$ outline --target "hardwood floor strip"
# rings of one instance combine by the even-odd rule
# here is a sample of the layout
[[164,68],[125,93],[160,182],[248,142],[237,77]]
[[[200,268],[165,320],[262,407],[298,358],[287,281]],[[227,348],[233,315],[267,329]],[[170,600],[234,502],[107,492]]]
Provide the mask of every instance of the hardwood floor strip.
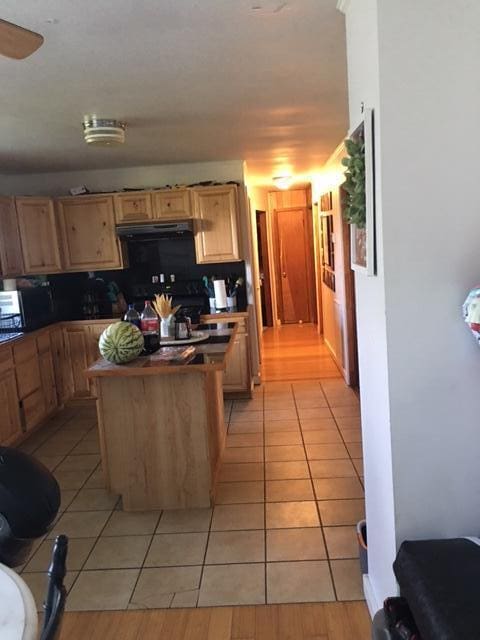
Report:
[[231,640],[255,640],[255,606],[247,606],[245,607],[239,607],[233,608],[232,621],[232,631]]
[[208,640],[231,640],[232,634],[233,611],[231,607],[225,607],[219,608],[212,609],[210,618],[207,636]]

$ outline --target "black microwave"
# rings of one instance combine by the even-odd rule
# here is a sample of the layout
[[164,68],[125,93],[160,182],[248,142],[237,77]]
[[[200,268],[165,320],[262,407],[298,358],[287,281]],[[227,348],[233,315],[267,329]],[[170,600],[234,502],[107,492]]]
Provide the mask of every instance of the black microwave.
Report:
[[55,320],[54,307],[50,287],[46,286],[29,288],[13,291],[0,291],[0,332],[19,331],[32,331],[50,324]]

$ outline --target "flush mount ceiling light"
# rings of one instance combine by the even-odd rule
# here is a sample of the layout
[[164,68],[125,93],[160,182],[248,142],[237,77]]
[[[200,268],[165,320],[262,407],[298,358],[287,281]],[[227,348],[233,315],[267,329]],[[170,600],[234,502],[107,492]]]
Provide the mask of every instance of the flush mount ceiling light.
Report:
[[284,190],[288,189],[291,185],[293,181],[293,179],[291,175],[286,175],[282,176],[277,176],[272,178],[274,185],[278,188],[282,190]]
[[84,117],[83,125],[85,142],[90,145],[99,146],[110,146],[123,144],[125,140],[125,135],[126,123],[114,119],[98,118],[94,115],[90,116],[88,115]]

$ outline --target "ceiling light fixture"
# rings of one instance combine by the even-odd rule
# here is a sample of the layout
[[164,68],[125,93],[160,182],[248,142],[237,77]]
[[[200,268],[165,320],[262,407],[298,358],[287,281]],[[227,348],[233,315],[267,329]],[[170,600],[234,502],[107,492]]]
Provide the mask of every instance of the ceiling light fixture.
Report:
[[283,176],[277,176],[272,178],[274,185],[278,188],[282,190],[287,190],[291,185],[293,181],[293,177],[290,175],[285,175]]
[[126,123],[114,119],[98,118],[94,115],[86,115],[83,122],[84,136],[85,142],[90,145],[101,146],[109,146],[123,144],[125,140],[125,135]]

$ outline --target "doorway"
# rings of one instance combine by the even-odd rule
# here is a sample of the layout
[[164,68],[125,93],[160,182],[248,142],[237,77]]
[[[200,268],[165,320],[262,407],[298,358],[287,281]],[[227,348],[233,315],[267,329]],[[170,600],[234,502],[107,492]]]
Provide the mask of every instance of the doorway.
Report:
[[307,207],[292,207],[273,210],[274,238],[274,256],[276,271],[277,305],[277,314],[281,324],[302,323],[316,323],[315,286],[313,255],[313,240],[312,221],[310,211]]
[[262,210],[256,210],[256,222],[257,236],[258,256],[260,287],[260,291],[262,314],[263,327],[273,327],[273,322],[272,299],[269,260],[270,260],[268,244],[267,212]]

